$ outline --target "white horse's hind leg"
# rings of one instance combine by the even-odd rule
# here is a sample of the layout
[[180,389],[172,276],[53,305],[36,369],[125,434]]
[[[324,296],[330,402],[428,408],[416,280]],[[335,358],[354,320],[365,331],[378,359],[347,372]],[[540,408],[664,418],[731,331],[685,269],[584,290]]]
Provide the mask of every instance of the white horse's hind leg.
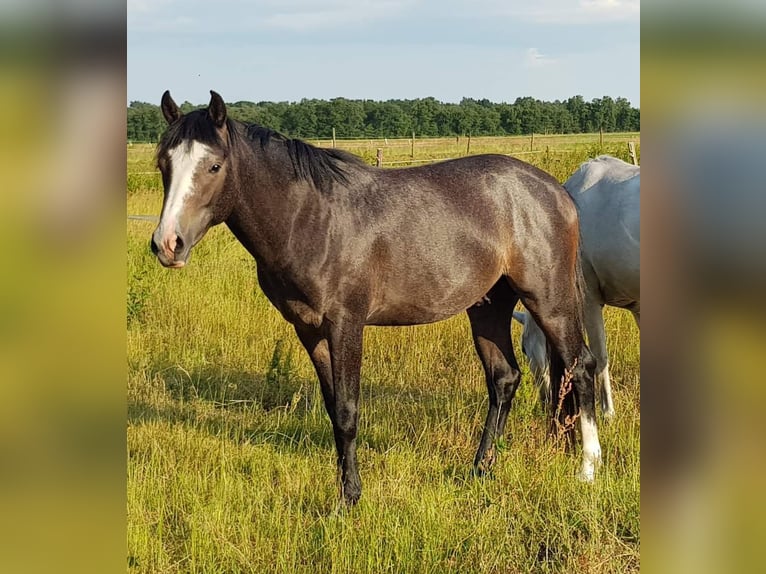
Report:
[[579,478],[586,482],[593,482],[596,471],[601,462],[601,450],[595,420],[582,412],[580,417],[583,446],[583,452],[582,465]]
[[612,395],[609,369],[608,360],[601,370],[596,373],[596,377],[597,385],[600,385],[600,399],[602,411],[606,419],[612,419],[615,413]]
[[551,392],[550,370],[548,364],[542,369],[542,373],[535,373],[535,383],[538,389],[540,397],[540,401],[544,411],[547,411],[552,401]]
[[615,412],[612,397],[605,332],[603,318],[603,306],[587,297],[583,309],[585,327],[589,341],[589,346],[596,360],[596,383],[600,391],[600,400],[601,408],[605,418],[609,419],[613,417]]

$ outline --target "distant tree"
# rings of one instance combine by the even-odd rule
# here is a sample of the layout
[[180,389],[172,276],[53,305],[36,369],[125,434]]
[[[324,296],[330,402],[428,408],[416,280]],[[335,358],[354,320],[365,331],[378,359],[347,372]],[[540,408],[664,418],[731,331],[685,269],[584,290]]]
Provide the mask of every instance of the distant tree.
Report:
[[456,112],[456,129],[458,135],[478,135],[480,120],[480,116],[478,108],[473,99],[463,97]]
[[166,125],[161,113],[159,107],[148,103],[135,101],[130,103],[127,116],[128,130],[128,139],[132,141],[157,142]]
[[401,136],[409,134],[413,128],[413,124],[412,117],[404,111],[400,105],[393,101],[388,101],[385,107],[386,115],[381,124],[381,134],[386,135]]
[[441,103],[436,101],[432,96],[415,101],[412,107],[413,125],[416,135],[422,137],[434,136],[438,135],[438,130],[436,122],[436,117],[438,109]]
[[586,124],[588,116],[588,112],[587,105],[581,95],[578,95],[567,99],[565,106],[571,118],[573,126],[573,132],[578,133],[588,131],[586,128]]
[[311,101],[303,99],[300,103],[289,105],[284,111],[284,115],[281,123],[286,134],[292,137],[306,138],[314,136],[317,131],[317,122],[316,107]]
[[539,133],[543,131],[543,120],[539,101],[530,97],[523,97],[516,100],[514,105],[518,106],[522,133],[524,134]]
[[517,135],[522,134],[520,117],[518,108],[511,104],[504,103],[497,106],[500,116],[500,124],[504,133],[508,135]]
[[640,129],[638,119],[639,115],[639,111],[631,106],[628,100],[619,96],[615,101],[615,119],[616,117],[615,131],[637,131]]
[[[290,137],[311,138],[330,138],[334,127],[338,137],[407,137],[414,130],[418,136],[484,135],[594,132],[601,128],[605,131],[640,131],[640,110],[631,106],[625,98],[602,97],[586,102],[580,94],[563,101],[544,102],[530,97],[517,98],[513,103],[494,103],[486,99],[463,98],[459,104],[441,102],[432,97],[408,100],[395,99],[386,101],[335,99],[330,100],[304,99],[298,102],[241,101],[227,104],[230,116],[241,121],[258,124],[284,133]],[[156,142],[166,127],[158,106],[151,103],[132,101],[127,108],[127,136],[130,141]],[[187,101],[179,106],[183,114],[204,107]]]

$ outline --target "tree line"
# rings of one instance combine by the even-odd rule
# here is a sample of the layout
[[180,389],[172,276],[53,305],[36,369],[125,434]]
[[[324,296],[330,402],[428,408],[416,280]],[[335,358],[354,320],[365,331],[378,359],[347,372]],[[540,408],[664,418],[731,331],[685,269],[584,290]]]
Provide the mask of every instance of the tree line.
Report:
[[[413,131],[417,137],[455,136],[460,135],[489,136],[558,133],[584,133],[602,130],[606,132],[640,131],[640,110],[631,106],[627,99],[606,96],[588,101],[578,94],[564,101],[547,102],[528,97],[518,98],[512,103],[494,103],[486,99],[465,98],[459,103],[443,103],[432,97],[418,99],[377,101],[336,98],[329,100],[303,99],[299,102],[240,101],[226,105],[231,118],[272,128],[290,137],[330,139],[334,127],[338,138],[379,137],[410,137]],[[157,142],[166,126],[158,105],[133,100],[127,108],[127,139],[136,142]],[[204,107],[185,102],[179,106],[183,113]]]

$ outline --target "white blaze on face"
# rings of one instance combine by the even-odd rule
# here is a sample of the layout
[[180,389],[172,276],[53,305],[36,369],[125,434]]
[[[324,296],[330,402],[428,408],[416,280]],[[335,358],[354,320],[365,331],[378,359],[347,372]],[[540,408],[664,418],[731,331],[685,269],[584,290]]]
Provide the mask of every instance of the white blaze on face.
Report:
[[187,200],[194,192],[193,181],[194,175],[202,162],[210,155],[212,150],[204,144],[195,141],[189,146],[184,142],[169,151],[170,169],[170,185],[160,221],[161,247],[165,251],[167,256],[171,258],[176,242],[176,232],[179,217]]

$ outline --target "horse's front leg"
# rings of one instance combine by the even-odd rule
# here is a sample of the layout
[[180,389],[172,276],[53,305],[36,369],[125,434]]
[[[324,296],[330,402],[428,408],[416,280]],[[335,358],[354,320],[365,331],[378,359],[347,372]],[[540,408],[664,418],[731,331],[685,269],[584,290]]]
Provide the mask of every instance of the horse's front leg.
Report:
[[326,401],[326,406],[331,414],[341,476],[341,493],[343,501],[350,506],[354,504],[360,499],[362,487],[356,459],[356,441],[358,418],[363,322],[347,319],[330,324],[328,336],[334,392],[334,402],[332,406]]
[[341,494],[345,504],[354,505],[361,495],[361,482],[356,463],[356,442],[362,345],[362,324],[354,322],[344,322],[339,324],[328,324],[318,327],[300,324],[295,326],[297,335],[309,354],[319,380],[325,405],[332,424],[338,457],[338,464],[341,477]]

